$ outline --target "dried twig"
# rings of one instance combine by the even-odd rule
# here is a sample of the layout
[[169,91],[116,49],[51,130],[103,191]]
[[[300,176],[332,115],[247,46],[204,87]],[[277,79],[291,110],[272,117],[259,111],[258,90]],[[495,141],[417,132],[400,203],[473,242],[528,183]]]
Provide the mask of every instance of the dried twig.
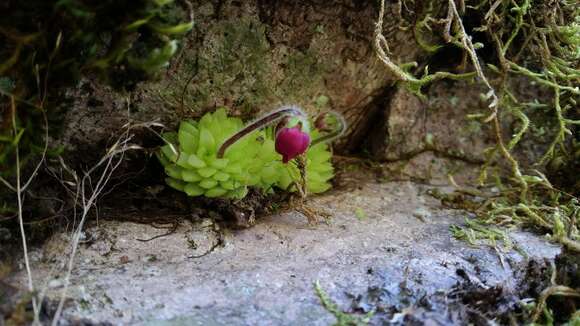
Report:
[[[18,142],[15,145],[16,171],[16,186],[13,188],[16,190],[18,213],[18,221],[21,235],[25,266],[27,274],[28,286],[29,291],[33,294],[35,289],[28,254],[28,250],[25,229],[24,231],[23,210],[23,202],[22,198],[23,188],[21,182],[20,150]],[[17,133],[16,114],[16,105],[14,97],[11,95],[11,106],[12,126],[15,134]],[[34,296],[33,295],[32,300],[34,315],[34,324],[38,324],[38,316],[39,312],[38,305]],[[29,182],[34,177],[34,173],[30,176]]]
[[[123,133],[117,141],[106,153],[97,164],[83,174],[83,177],[75,185],[77,189],[74,199],[80,201],[82,209],[80,215],[80,219],[73,236],[71,244],[71,250],[64,279],[64,285],[56,312],[52,321],[53,326],[58,324],[62,311],[66,297],[74,264],[76,253],[84,225],[91,209],[96,206],[96,201],[102,193],[115,170],[119,167],[124,158],[124,154],[128,151],[141,149],[141,147],[130,143],[132,136],[129,132],[133,129],[131,125],[126,125]],[[101,171],[98,178],[93,185],[93,175],[99,171]],[[74,179],[79,180],[74,171],[73,171]]]

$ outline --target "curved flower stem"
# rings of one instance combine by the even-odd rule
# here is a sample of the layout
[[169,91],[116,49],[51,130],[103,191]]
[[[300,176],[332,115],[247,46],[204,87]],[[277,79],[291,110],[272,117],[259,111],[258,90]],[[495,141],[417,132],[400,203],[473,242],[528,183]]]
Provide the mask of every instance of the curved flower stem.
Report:
[[227,148],[245,136],[257,129],[259,129],[275,122],[287,116],[299,116],[306,117],[306,115],[299,107],[295,106],[284,106],[279,109],[269,113],[248,125],[241,130],[224,141],[222,145],[219,148],[217,154],[217,158],[223,158],[224,155]]
[[342,115],[336,112],[332,111],[331,111],[327,113],[330,114],[334,116],[335,117],[338,124],[336,130],[323,136],[313,140],[310,146],[311,147],[312,147],[318,144],[326,142],[329,142],[343,135],[347,128],[347,125],[345,120]]

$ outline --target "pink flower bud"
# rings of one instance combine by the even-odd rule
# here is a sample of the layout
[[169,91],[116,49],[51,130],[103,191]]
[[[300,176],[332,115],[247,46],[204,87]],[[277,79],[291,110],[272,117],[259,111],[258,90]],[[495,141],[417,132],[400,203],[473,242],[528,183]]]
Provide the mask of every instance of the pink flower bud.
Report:
[[303,154],[307,149],[310,143],[310,136],[306,133],[301,130],[300,125],[290,128],[284,128],[279,131],[276,136],[275,147],[276,151],[283,156],[283,163],[287,163],[289,161],[293,159],[297,156]]

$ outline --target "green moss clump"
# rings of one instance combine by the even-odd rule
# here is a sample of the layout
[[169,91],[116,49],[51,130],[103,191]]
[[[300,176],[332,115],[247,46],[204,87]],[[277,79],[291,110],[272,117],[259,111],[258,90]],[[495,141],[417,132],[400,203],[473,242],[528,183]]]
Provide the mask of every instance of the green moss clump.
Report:
[[[430,33],[425,37],[418,35],[418,41],[439,39],[442,47],[429,43],[428,50],[438,51],[445,47],[459,48],[471,64],[472,75],[477,75],[489,91],[482,97],[489,101],[489,111],[477,115],[480,123],[489,125],[496,144],[484,152],[487,159],[481,170],[478,186],[495,186],[500,192],[500,196],[493,196],[475,211],[486,224],[508,224],[532,227],[551,234],[552,239],[561,243],[570,249],[580,252],[580,234],[578,230],[578,182],[561,182],[577,174],[578,150],[575,138],[580,122],[577,108],[580,97],[580,48],[579,7],[572,1],[551,2],[525,0],[506,2],[488,0],[475,3],[447,1],[428,1],[428,8],[439,8],[439,10],[428,10],[415,34]],[[416,78],[407,69],[416,63],[397,65],[388,57],[381,27],[384,14],[384,1],[382,1],[375,37],[377,54],[381,60],[400,80],[405,86],[421,96],[421,88],[440,79],[457,79],[470,73],[456,74],[445,71],[430,72],[426,69],[422,77]],[[543,155],[534,162],[520,162],[521,150],[524,145],[535,150],[544,149]],[[506,131],[506,121],[513,121],[512,130]],[[529,98],[542,93],[548,94],[539,98]],[[475,36],[483,42],[475,42]]]

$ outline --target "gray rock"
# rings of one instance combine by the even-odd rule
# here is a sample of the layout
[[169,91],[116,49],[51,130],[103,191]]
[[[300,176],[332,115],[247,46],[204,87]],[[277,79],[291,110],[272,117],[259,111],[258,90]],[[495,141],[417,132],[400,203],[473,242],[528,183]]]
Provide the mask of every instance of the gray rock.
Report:
[[[496,285],[515,286],[514,273],[526,261],[521,253],[533,258],[553,258],[561,250],[540,237],[520,231],[514,237],[522,252],[500,253],[507,264],[502,267],[498,253],[487,246],[476,248],[451,238],[449,225],[463,222],[464,212],[442,208],[436,200],[424,194],[424,187],[405,182],[383,184],[369,184],[351,192],[335,192],[312,199],[309,203],[313,208],[332,211],[331,224],[308,225],[305,217],[293,211],[262,218],[253,228],[237,231],[219,230],[206,222],[192,223],[184,220],[174,233],[146,242],[137,239],[149,239],[167,231],[144,224],[100,220],[99,225],[89,227],[87,233],[114,240],[112,251],[104,257],[97,246],[80,245],[69,293],[70,301],[64,315],[67,319],[118,324],[179,325],[328,325],[334,318],[322,308],[313,288],[313,282],[319,281],[323,289],[345,310],[351,306],[354,297],[367,294],[370,288],[381,288],[385,302],[402,306],[400,283],[428,295],[448,290],[461,279],[456,272],[461,269],[471,280],[489,287]],[[40,284],[53,284],[52,280],[63,274],[53,268],[66,260],[65,254],[49,250],[66,247],[68,237],[56,235],[40,251],[56,260],[34,265],[34,274]],[[431,216],[427,224],[412,216],[419,210]],[[368,218],[360,220],[354,215],[357,207],[363,208]],[[52,299],[58,298],[58,290],[48,288],[47,296]],[[25,285],[22,271],[13,281]]]

